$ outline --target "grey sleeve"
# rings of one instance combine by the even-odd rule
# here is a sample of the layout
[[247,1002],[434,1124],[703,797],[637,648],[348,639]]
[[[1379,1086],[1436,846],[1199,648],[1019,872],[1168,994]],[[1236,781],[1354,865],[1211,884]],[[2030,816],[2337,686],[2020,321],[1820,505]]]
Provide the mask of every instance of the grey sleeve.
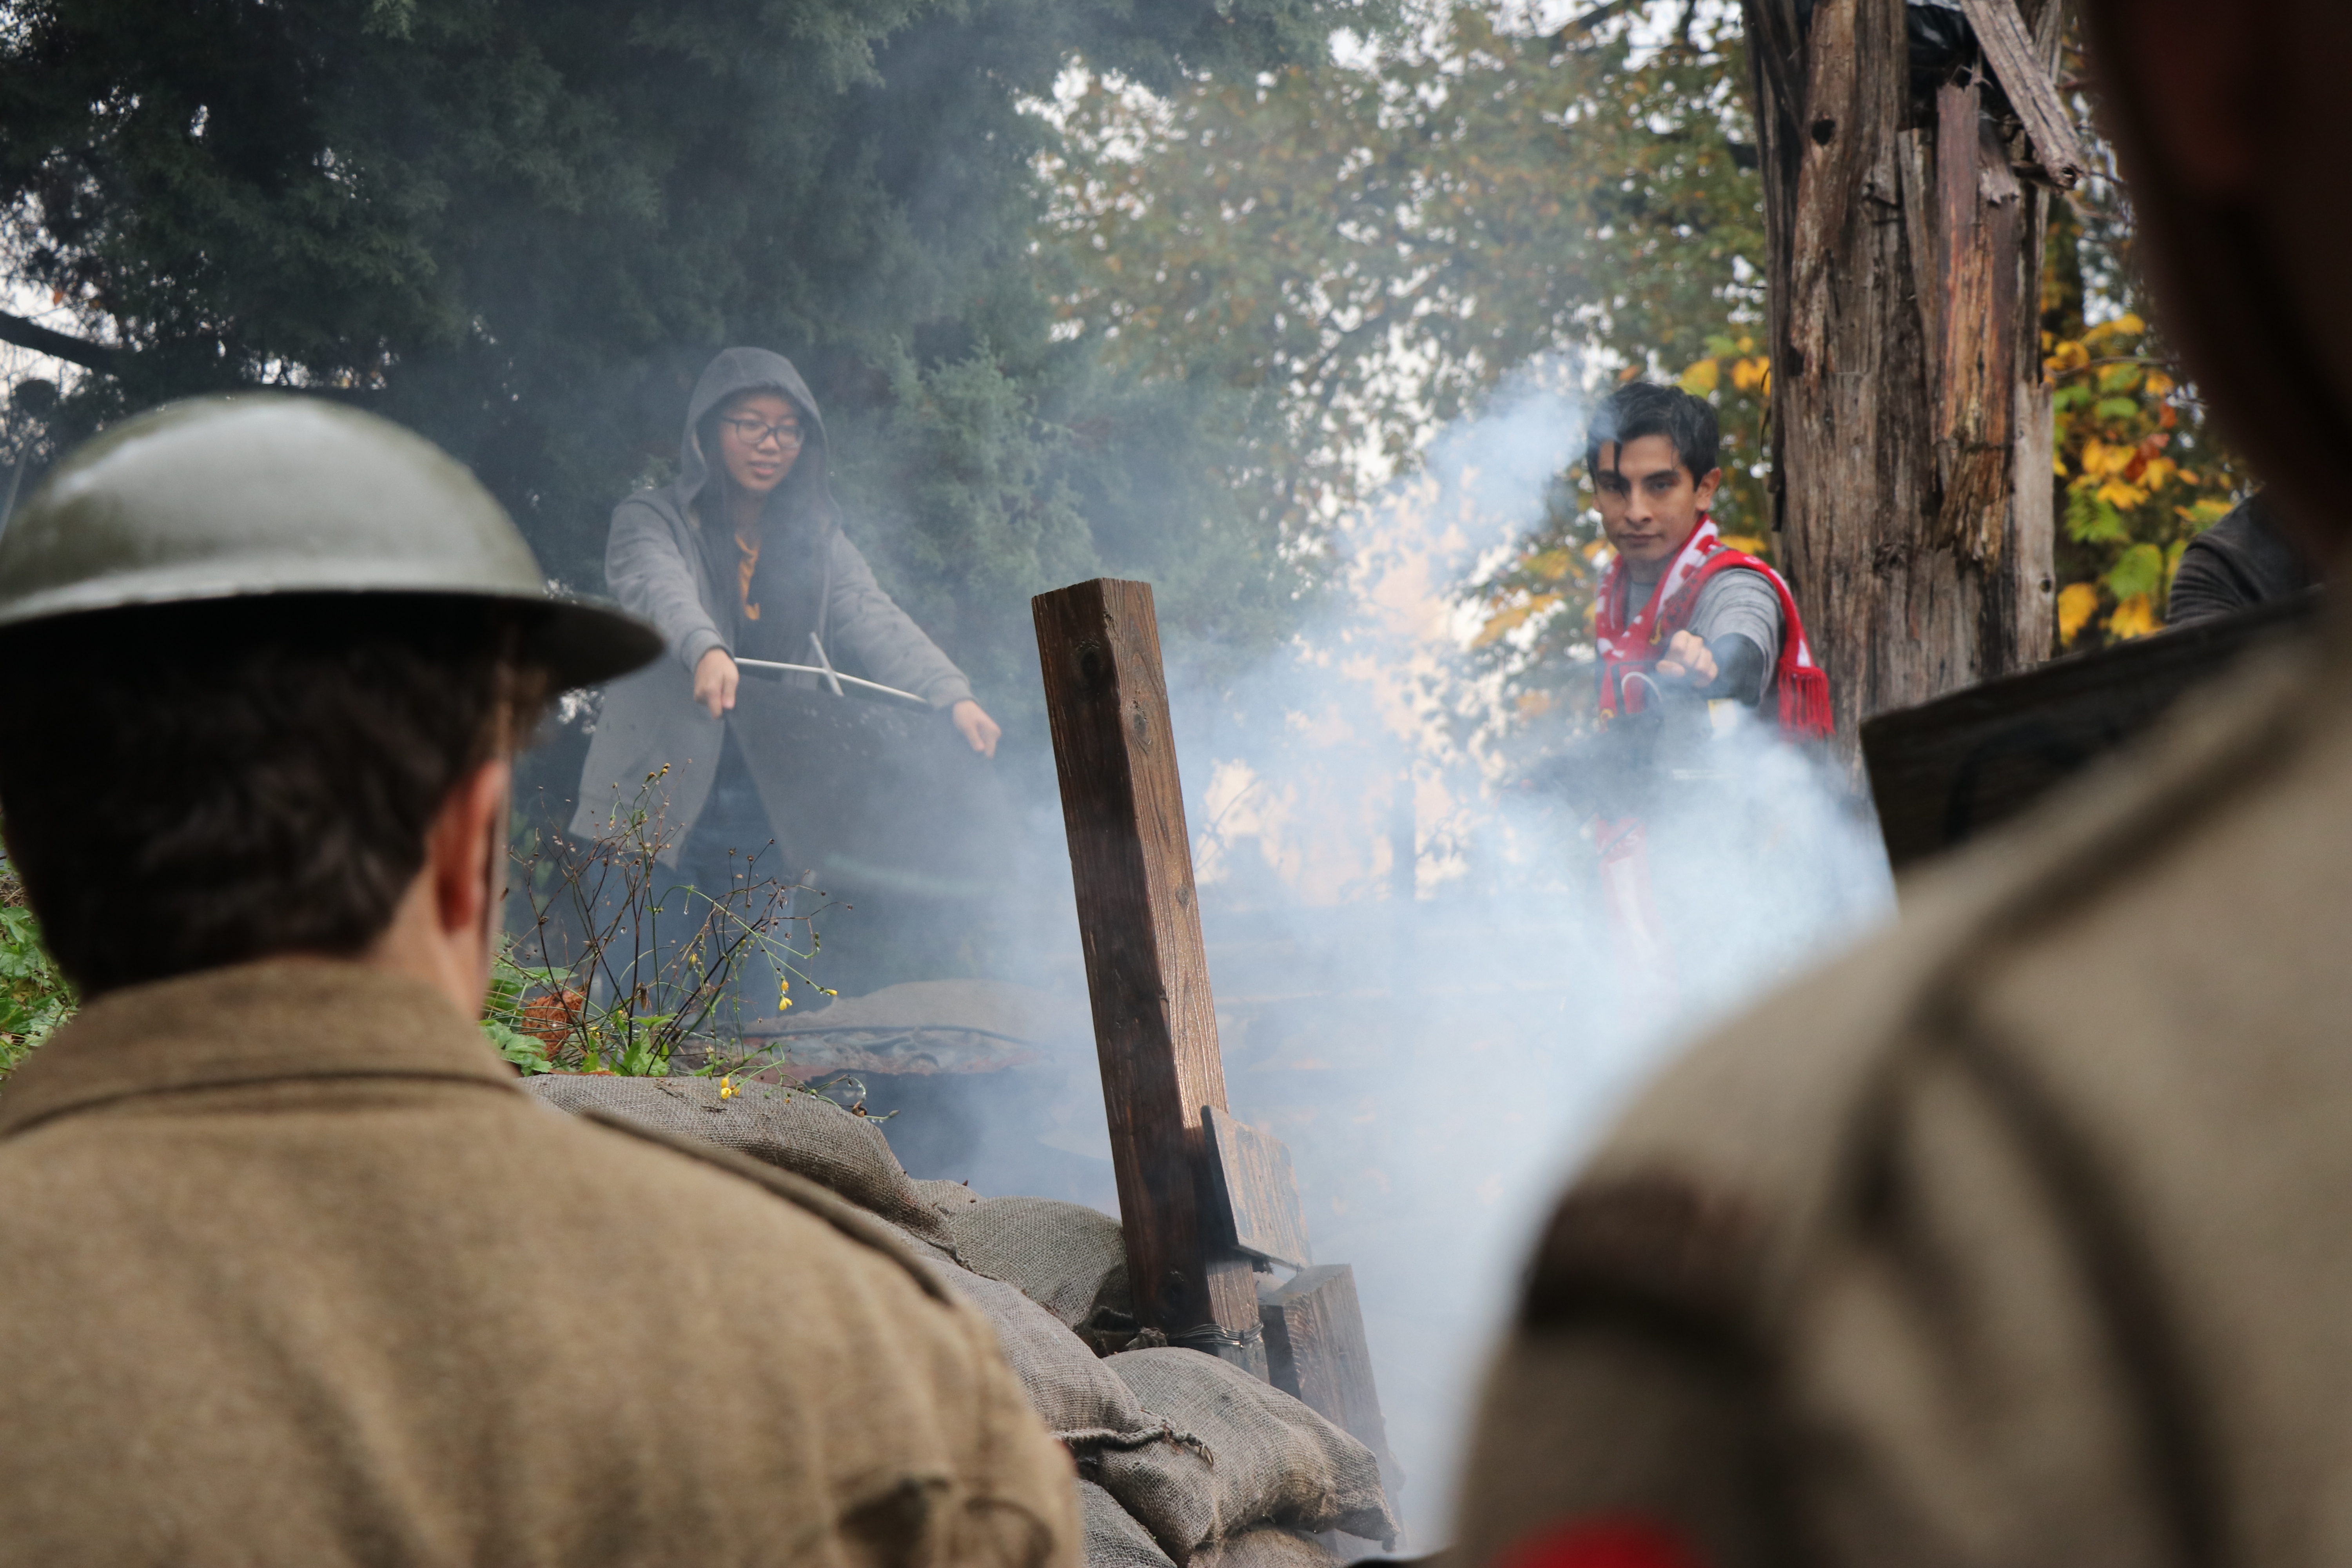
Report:
[[845,534],[835,535],[827,616],[829,639],[853,655],[869,679],[915,693],[939,710],[972,697],[969,679],[880,586],[861,552]]
[[671,521],[652,506],[635,499],[622,502],[614,514],[606,557],[607,581],[614,598],[625,608],[651,622],[659,629],[673,655],[690,671],[711,647],[729,647],[729,643],[702,598],[697,568],[681,552]]
[[1779,594],[1760,574],[1742,568],[1719,571],[1700,589],[1689,629],[1709,644],[1727,636],[1739,636],[1753,644],[1762,657],[1757,678],[1748,689],[1725,694],[1751,704],[1759,700],[1778,662],[1784,628]]

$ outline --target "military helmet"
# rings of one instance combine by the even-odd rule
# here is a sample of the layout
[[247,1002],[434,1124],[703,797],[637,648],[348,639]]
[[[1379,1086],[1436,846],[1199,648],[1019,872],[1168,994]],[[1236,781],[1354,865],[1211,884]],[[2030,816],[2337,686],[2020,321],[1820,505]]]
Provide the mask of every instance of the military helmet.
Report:
[[516,606],[528,656],[545,664],[562,687],[595,683],[646,664],[663,646],[655,628],[610,606],[551,597],[533,555],[507,513],[467,469],[424,438],[387,420],[319,398],[240,393],[179,401],[122,422],[68,456],[0,531],[0,630],[94,612],[267,595],[404,595],[488,600]]

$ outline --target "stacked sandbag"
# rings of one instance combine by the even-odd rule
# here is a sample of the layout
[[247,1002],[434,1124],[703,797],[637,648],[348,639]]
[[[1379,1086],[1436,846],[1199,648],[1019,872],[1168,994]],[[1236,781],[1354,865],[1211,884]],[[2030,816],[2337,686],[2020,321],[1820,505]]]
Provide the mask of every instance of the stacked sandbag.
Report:
[[712,1142],[803,1176],[927,1240],[947,1242],[941,1215],[907,1176],[876,1122],[804,1091],[750,1080],[723,1096],[720,1083],[708,1079],[549,1074],[524,1078],[521,1087],[550,1105],[573,1114],[601,1112],[654,1131]]
[[1270,1525],[1249,1529],[1193,1554],[1188,1568],[1329,1568],[1349,1561],[1318,1540],[1298,1532]]
[[945,1180],[915,1179],[913,1184],[922,1200],[944,1215],[984,1201],[965,1183]]
[[1135,1350],[1100,1359],[1078,1331],[1107,1320],[1126,1321],[1132,1338],[1123,1237],[1117,1221],[1083,1205],[1035,1198],[979,1198],[960,1183],[912,1181],[898,1164],[878,1126],[816,1096],[754,1082],[726,1097],[709,1079],[543,1074],[522,1086],[552,1107],[576,1114],[601,1112],[656,1131],[725,1146],[817,1182],[886,1221],[921,1267],[992,1322],[1003,1354],[1042,1420],[1079,1460],[1089,1568],[1322,1568],[1341,1559],[1307,1534],[1335,1530],[1390,1543],[1397,1538],[1370,1450],[1297,1400],[1212,1355],[1181,1347]]
[[1079,1485],[1083,1530],[1084,1559],[1087,1568],[1176,1568],[1173,1563],[1153,1540],[1150,1532],[1098,1485],[1081,1479]]
[[1118,1222],[1095,1209],[1078,1204],[1042,1198],[1010,1196],[984,1199],[941,1212],[960,1259],[970,1268],[1012,1284],[1072,1330],[1087,1327],[1107,1312],[1128,1318],[1132,1311],[1123,1234]]
[[1181,1565],[1209,1548],[1265,1525],[1300,1532],[1340,1531],[1392,1545],[1399,1532],[1382,1490],[1377,1460],[1369,1448],[1299,1401],[1213,1355],[1172,1346],[1128,1352],[1107,1359],[1150,1415],[1199,1439],[1199,1446],[1167,1444],[1098,1453],[1091,1475]]
[[1009,1285],[954,1266],[934,1248],[917,1246],[918,1261],[938,1279],[992,1321],[1006,1361],[1023,1384],[1042,1421],[1081,1460],[1107,1452],[1128,1451],[1148,1447],[1181,1447],[1193,1439],[1146,1410],[1125,1381],[1052,1314]]

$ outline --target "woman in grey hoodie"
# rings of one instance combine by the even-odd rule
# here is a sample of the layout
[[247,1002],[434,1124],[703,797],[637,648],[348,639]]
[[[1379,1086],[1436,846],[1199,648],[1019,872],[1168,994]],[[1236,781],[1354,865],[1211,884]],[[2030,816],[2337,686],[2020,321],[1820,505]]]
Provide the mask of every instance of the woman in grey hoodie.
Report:
[[1001,731],[975,701],[965,676],[878,585],[866,561],[842,531],[828,483],[825,437],[819,412],[800,374],[785,357],[760,348],[729,348],[711,361],[691,395],[676,480],[627,498],[614,510],[605,567],[613,596],[663,632],[671,656],[611,687],[589,750],[572,830],[594,836],[653,774],[671,864],[698,837],[688,868],[708,858],[698,848],[754,847],[770,835],[740,749],[729,732],[741,657],[810,665],[817,649],[880,682],[915,693],[944,713],[976,752],[992,757]]

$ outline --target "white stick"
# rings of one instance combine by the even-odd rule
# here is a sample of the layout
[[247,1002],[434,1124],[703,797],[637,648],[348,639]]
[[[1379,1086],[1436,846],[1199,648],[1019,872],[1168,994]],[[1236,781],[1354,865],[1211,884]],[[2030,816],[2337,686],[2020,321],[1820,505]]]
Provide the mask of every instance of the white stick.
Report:
[[837,695],[846,695],[841,691],[841,683],[853,684],[919,704],[928,709],[930,705],[927,700],[911,692],[853,676],[840,675],[831,669],[814,666],[740,658],[733,662],[743,668],[790,673],[805,673],[824,678],[833,682],[833,690]]

